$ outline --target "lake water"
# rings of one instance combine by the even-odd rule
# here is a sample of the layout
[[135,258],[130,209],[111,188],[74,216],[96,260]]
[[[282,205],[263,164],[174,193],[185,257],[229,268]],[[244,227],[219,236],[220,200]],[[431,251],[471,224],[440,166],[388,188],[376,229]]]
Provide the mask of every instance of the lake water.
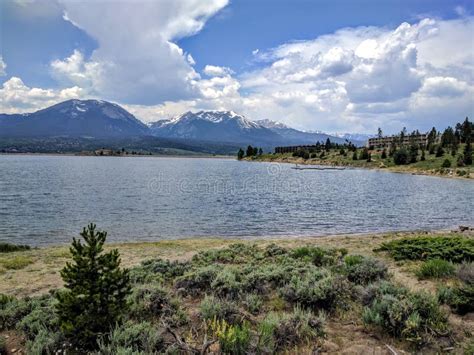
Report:
[[135,157],[131,158],[54,156],[25,156],[1,155],[0,160],[0,241],[37,245],[60,244],[66,243],[90,222],[95,222],[99,228],[109,231],[108,241],[132,241],[157,240],[184,237],[217,236],[226,237],[317,236],[342,233],[359,233],[400,230],[451,228],[462,224],[473,225],[474,182],[470,181],[365,170],[324,171],[296,170],[285,164],[240,162],[230,159],[172,158]]

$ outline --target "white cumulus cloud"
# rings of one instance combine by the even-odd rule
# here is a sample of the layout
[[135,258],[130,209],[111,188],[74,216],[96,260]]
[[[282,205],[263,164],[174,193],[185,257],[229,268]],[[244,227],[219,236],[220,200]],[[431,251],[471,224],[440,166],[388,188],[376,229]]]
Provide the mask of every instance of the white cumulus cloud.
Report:
[[169,100],[174,100],[193,97],[196,93],[191,82],[199,76],[192,66],[195,61],[174,42],[178,39],[195,34],[201,30],[208,19],[228,4],[226,0],[202,0],[124,1],[80,2],[72,0],[59,0],[65,11],[64,18],[87,33],[98,42],[98,47],[86,61],[80,52],[75,51],[69,58],[53,61],[51,66],[56,77],[63,81],[67,80],[76,85],[87,85],[93,93],[108,99],[117,100],[124,103],[141,104],[154,104]]
[[36,88],[25,85],[21,79],[17,77],[11,77],[8,81],[4,82],[0,91],[0,109],[2,113],[19,113],[35,111],[42,108],[70,99],[82,97],[84,93],[82,88],[76,86],[59,90]]

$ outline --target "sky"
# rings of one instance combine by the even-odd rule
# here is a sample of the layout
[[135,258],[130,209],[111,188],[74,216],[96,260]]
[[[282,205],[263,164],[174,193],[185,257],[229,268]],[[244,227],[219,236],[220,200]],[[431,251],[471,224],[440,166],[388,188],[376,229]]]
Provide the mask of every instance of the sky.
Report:
[[386,133],[395,133],[403,128],[425,130],[435,126],[441,129],[474,115],[474,2],[462,0],[191,0],[6,0],[0,2],[0,112],[9,113],[31,112],[68,99],[104,99],[120,104],[146,123],[175,116],[187,111],[210,110],[232,110],[252,120],[269,119],[303,130],[318,130],[332,133],[341,132],[375,133],[380,126]]

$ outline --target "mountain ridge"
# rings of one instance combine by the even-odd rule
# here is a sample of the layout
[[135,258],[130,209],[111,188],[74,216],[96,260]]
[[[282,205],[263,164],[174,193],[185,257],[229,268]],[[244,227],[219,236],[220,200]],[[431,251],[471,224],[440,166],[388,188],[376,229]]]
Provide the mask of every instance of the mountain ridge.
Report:
[[[329,138],[333,143],[345,143],[347,138],[332,135],[320,132],[304,132],[290,127],[282,123],[268,119],[253,121],[233,111],[205,110],[194,112],[189,111],[172,118],[152,122],[147,125],[119,105],[114,103],[101,100],[85,100],[71,99],[31,113],[17,114],[0,114],[0,137],[84,137],[107,138],[142,136],[153,136],[162,138],[183,140],[206,141],[219,144],[245,145],[249,144],[271,149],[276,146],[289,145],[312,144],[325,141]],[[354,139],[353,144],[362,144]]]

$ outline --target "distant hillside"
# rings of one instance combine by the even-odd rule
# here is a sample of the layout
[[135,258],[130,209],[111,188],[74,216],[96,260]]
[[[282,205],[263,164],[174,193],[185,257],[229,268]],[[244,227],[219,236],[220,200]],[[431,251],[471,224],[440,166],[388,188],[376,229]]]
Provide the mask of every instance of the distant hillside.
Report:
[[217,154],[235,154],[239,148],[239,146],[227,144],[221,144],[194,140],[168,139],[150,136],[138,136],[136,137],[92,138],[74,137],[10,137],[0,139],[0,153],[78,153],[86,151],[88,152],[104,148],[114,150],[119,150],[124,149],[129,152],[160,154],[177,154],[181,155],[187,153]]
[[33,113],[21,114],[0,114],[0,137],[53,137],[57,136],[78,137],[99,137],[103,138],[137,136],[150,134],[149,128],[127,111],[118,105],[104,101],[94,100],[69,100]]

